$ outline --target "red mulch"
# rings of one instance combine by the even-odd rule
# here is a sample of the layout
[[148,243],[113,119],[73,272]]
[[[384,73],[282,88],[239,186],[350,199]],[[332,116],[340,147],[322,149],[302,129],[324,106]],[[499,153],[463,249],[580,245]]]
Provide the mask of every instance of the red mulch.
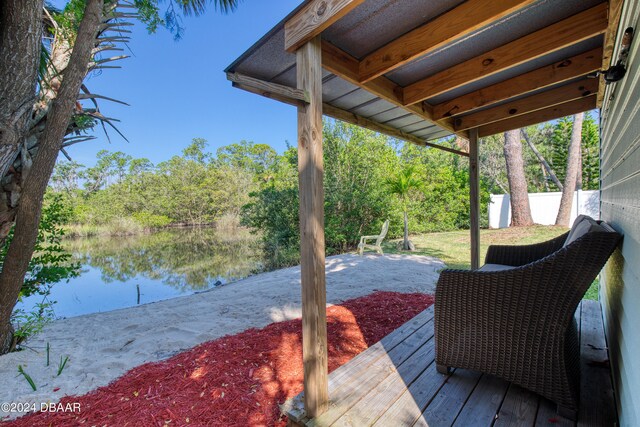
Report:
[[[1,425],[10,426],[192,426],[243,426],[286,425],[286,420],[281,416],[278,405],[302,391],[301,320],[277,322],[260,329],[252,329],[202,344],[164,361],[144,364],[131,370],[110,384],[82,396],[64,397],[60,403],[80,402],[81,413],[35,413]],[[432,304],[434,296],[423,294],[406,294],[391,292],[377,292],[371,295],[350,300],[327,309],[330,372],[345,363]]]

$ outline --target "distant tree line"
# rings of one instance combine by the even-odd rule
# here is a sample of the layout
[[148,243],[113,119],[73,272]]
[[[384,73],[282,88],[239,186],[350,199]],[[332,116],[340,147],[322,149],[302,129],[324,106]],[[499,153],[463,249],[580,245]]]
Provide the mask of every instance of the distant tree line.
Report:
[[[134,158],[121,152],[99,151],[95,165],[89,168],[71,161],[59,161],[52,177],[48,197],[60,197],[67,209],[72,232],[88,234],[100,230],[112,233],[130,233],[177,224],[235,226],[240,224],[260,233],[272,268],[297,263],[299,245],[297,149],[291,145],[281,155],[268,145],[244,141],[219,148],[215,153],[208,152],[206,140],[197,137],[181,154],[156,165],[144,158]],[[455,230],[469,227],[468,159],[439,150],[406,144],[355,126],[327,120],[324,127],[325,234],[328,255],[354,249],[360,235],[376,233],[387,218],[391,221],[389,237],[402,236],[405,208],[410,232],[417,233]],[[527,184],[530,192],[559,190],[534,152],[524,144],[526,139],[553,168],[561,180],[565,169],[567,147],[572,125],[566,118],[556,122],[524,129],[523,150]],[[505,193],[508,188],[503,149],[503,134],[481,140],[481,224],[486,227],[489,193]],[[593,118],[586,116],[583,127],[582,162],[582,185],[584,189],[598,188],[597,126]],[[393,184],[393,178],[408,169],[420,184],[411,186],[403,197],[397,197]],[[449,138],[438,143],[464,150],[464,140]]]
[[[265,250],[274,260],[274,266],[297,262],[298,240],[298,202],[297,149],[291,146],[281,155],[268,145],[244,141],[219,148],[215,153],[208,152],[206,140],[196,138],[180,155],[155,165],[146,158],[134,158],[122,152],[99,151],[95,166],[87,167],[72,161],[60,161],[54,171],[47,196],[60,198],[68,211],[66,217],[73,233],[90,234],[98,230],[115,234],[129,233],[176,224],[241,224],[259,231],[264,241]],[[386,218],[391,220],[390,236],[401,236],[403,228],[403,203],[407,205],[410,230],[414,233],[468,228],[468,160],[440,151],[402,143],[360,128],[328,120],[324,129],[326,240],[328,253],[339,253],[353,248],[361,235],[377,231]],[[409,165],[423,184],[409,192],[404,202],[392,193],[388,180]],[[483,207],[488,200],[488,187],[483,184]]]
[[221,221],[227,216],[238,218],[242,207],[249,202],[249,194],[259,187],[259,182],[277,159],[277,153],[267,145],[250,143],[245,141],[220,148],[215,155],[206,151],[206,140],[197,137],[180,155],[155,165],[146,158],[134,158],[122,152],[99,151],[95,165],[90,168],[69,160],[59,162],[52,176],[48,195],[61,195],[70,211],[70,223],[95,228],[103,227],[114,234],[140,231],[141,228],[154,228],[175,224],[203,225]]

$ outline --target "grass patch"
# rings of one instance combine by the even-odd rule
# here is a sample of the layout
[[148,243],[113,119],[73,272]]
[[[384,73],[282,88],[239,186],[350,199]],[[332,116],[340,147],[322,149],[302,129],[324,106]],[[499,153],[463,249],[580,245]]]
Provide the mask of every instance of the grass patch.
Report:
[[64,226],[66,236],[71,238],[82,237],[107,236],[122,236],[142,234],[145,230],[143,226],[142,226],[131,218],[120,218],[107,224],[96,225],[90,224],[69,224]]
[[599,277],[597,277],[591,285],[590,287],[583,298],[589,300],[593,300],[598,301],[599,299]]
[[[448,268],[459,269],[470,269],[470,234],[468,230],[460,230],[458,231],[412,235],[410,239],[416,245],[416,250],[413,254],[437,257],[446,263]],[[480,259],[484,260],[488,246],[495,244],[508,245],[524,245],[546,241],[566,232],[567,228],[552,226],[533,226],[499,229],[485,229],[480,231]],[[385,253],[408,253],[397,249],[397,239],[383,243],[383,249]]]
[[[458,231],[412,235],[411,239],[417,248],[412,254],[432,256],[440,259],[446,263],[448,268],[457,269],[470,269],[470,235],[468,230],[460,230]],[[535,225],[537,226],[496,229],[485,229],[480,231],[480,257],[483,261],[489,246],[494,244],[509,245],[523,245],[541,242],[554,238],[568,231],[566,227],[546,226]],[[383,242],[383,249],[385,253],[409,253],[397,249],[397,245],[400,239]],[[585,295],[585,299],[598,300],[598,280],[596,279]]]

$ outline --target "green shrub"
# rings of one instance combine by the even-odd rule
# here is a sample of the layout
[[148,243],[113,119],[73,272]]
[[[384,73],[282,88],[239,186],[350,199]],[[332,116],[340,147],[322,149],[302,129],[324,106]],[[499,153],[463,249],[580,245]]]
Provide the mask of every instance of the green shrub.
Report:
[[[28,337],[40,331],[45,324],[53,318],[53,306],[55,302],[48,299],[53,285],[79,275],[80,265],[72,260],[72,255],[63,248],[61,242],[65,233],[61,225],[67,221],[69,212],[62,203],[60,197],[55,196],[48,199],[43,208],[34,254],[31,259],[19,297],[19,301],[28,296],[37,295],[42,296],[42,301],[35,305],[34,311],[15,310],[12,317],[18,344]],[[13,236],[13,229],[6,240],[4,245],[0,247],[0,270]]]
[[172,223],[172,219],[164,215],[158,215],[143,211],[141,212],[136,212],[132,214],[133,219],[140,225],[145,228],[159,228],[164,227]]

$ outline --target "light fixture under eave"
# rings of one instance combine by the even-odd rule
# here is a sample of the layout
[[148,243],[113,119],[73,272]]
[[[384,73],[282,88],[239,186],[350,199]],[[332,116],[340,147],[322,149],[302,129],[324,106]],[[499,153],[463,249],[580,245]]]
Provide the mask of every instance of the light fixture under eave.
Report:
[[625,30],[621,44],[621,50],[619,54],[617,64],[602,72],[602,73],[607,84],[619,81],[626,75],[626,63],[627,61],[631,43],[633,38],[634,29],[630,27]]

